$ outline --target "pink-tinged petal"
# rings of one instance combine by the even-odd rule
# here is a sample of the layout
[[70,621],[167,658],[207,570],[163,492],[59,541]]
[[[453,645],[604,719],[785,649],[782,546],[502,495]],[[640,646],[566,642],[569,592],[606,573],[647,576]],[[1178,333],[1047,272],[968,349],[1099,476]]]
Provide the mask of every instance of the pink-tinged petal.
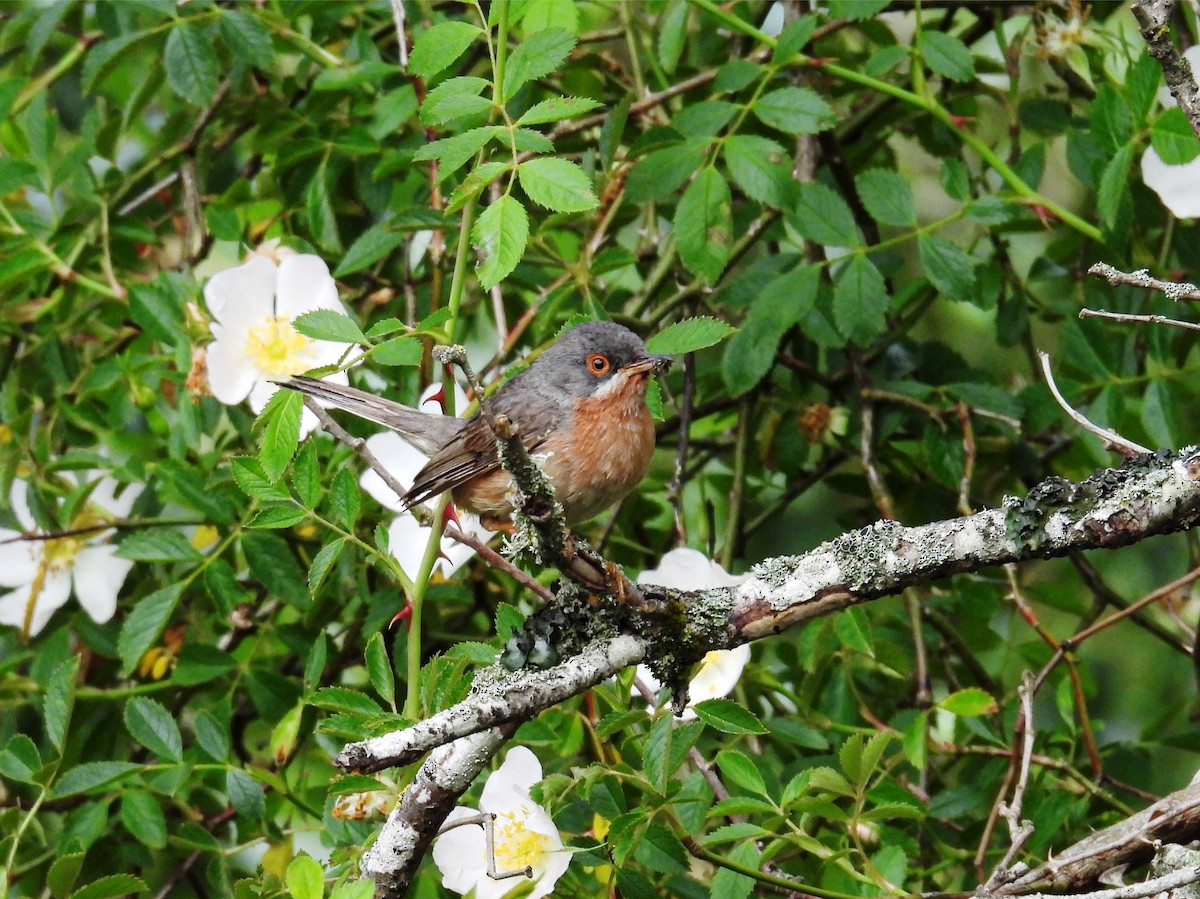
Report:
[[132,566],[132,561],[115,557],[116,547],[109,544],[101,544],[82,548],[76,556],[73,571],[75,593],[80,603],[94,621],[104,623],[111,619],[115,611],[118,594]]
[[511,809],[519,803],[523,796],[527,800],[530,788],[542,779],[542,770],[539,760],[527,747],[517,745],[511,748],[507,753],[501,767],[489,775],[481,795],[480,804],[481,810],[498,814]]
[[345,314],[345,310],[338,297],[336,285],[325,262],[318,256],[310,254],[297,254],[283,259],[279,266],[275,303],[275,313],[291,318],[319,309],[326,309]]
[[[461,894],[466,894],[487,878],[487,857],[483,827],[476,824],[466,824],[444,831],[437,839],[433,847],[433,860],[442,875],[442,883],[445,888]],[[456,806],[447,817],[443,827],[459,820],[477,815],[475,810]]]
[[28,483],[18,479],[13,481],[10,493],[11,508],[21,527],[26,531],[36,531],[37,527],[28,504]]
[[1152,147],[1148,147],[1142,157],[1141,164],[1143,182],[1158,194],[1164,206],[1178,218],[1200,217],[1200,158],[1182,165],[1167,165]]
[[[50,570],[40,584],[40,589],[34,599],[35,604],[30,624],[28,636],[33,636],[40,632],[53,614],[58,609],[65,603],[70,593],[70,575],[65,571]],[[24,627],[29,603],[35,583],[30,583],[19,587],[15,590],[0,597],[0,624],[5,624],[20,628]]]
[[[427,457],[411,446],[393,431],[384,431],[367,438],[367,447],[376,457],[384,468],[403,485],[406,490],[410,487],[416,474],[428,461]],[[360,486],[384,507],[396,512],[405,511],[400,499],[376,471],[368,468],[360,478]]]
[[244,335],[236,343],[225,335],[207,346],[207,371],[209,386],[214,396],[225,405],[237,405],[247,398],[256,381],[258,372],[246,352]]
[[16,539],[21,536],[20,532],[0,528],[0,587],[12,588],[32,583],[36,576],[39,565],[43,557],[44,544],[40,541],[28,541]]
[[204,289],[205,301],[211,315],[221,326],[224,333],[235,338],[236,343],[243,341],[250,328],[260,324],[274,315],[278,267],[273,261],[262,256],[255,256],[242,265],[219,272],[210,279]]

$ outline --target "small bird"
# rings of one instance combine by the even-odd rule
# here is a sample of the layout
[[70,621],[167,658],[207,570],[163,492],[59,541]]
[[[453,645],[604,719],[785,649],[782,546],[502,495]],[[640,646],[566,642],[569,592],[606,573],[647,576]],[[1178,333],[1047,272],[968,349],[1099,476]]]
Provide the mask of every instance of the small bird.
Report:
[[[515,425],[527,450],[539,461],[571,525],[587,520],[625,497],[642,481],[649,467],[655,444],[654,424],[645,400],[649,377],[670,368],[671,357],[650,354],[642,340],[630,330],[613,322],[588,322],[569,329],[527,368],[504,383],[489,401],[494,414],[507,416]],[[513,507],[511,476],[500,467],[494,433],[478,411],[467,420],[422,412],[360,390],[305,377],[294,377],[281,384],[391,429],[430,458],[402,500],[408,508],[450,490],[457,507],[479,515],[483,524],[493,528],[510,526]]]

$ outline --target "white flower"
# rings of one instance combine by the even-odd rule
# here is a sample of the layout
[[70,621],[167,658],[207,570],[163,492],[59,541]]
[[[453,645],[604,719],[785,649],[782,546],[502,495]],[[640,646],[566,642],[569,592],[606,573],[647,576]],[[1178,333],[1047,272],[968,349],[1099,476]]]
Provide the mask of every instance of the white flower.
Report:
[[[336,364],[351,344],[311,339],[296,331],[291,321],[302,314],[321,309],[346,314],[338,298],[336,285],[324,261],[315,255],[297,254],[275,258],[256,254],[242,265],[213,275],[204,289],[205,301],[215,321],[209,326],[215,340],[207,347],[207,375],[212,394],[224,404],[235,405],[248,398],[252,411],[260,413],[278,387],[272,383],[317,367]],[[319,422],[307,409],[302,414],[301,436],[309,434]],[[325,378],[333,383],[347,384],[345,372],[337,372]]]
[[[26,638],[39,633],[55,611],[64,605],[72,591],[93,620],[102,623],[109,621],[115,612],[117,596],[133,563],[115,556],[116,547],[104,541],[113,530],[90,531],[86,530],[109,519],[125,517],[142,489],[141,485],[127,486],[120,495],[116,496],[117,482],[104,476],[93,490],[88,501],[66,528],[72,534],[51,539],[24,540],[19,538],[39,533],[28,504],[28,483],[14,480],[10,496],[12,509],[24,532],[0,528],[0,588],[13,588],[0,595],[0,624],[18,627]],[[86,483],[86,477],[67,472],[68,476],[80,483]]]
[[[693,549],[677,548],[664,555],[658,568],[645,571],[636,579],[639,584],[647,584],[685,590],[693,590],[738,585],[745,577],[731,575],[718,563]],[[704,700],[724,697],[734,688],[750,656],[750,648],[747,643],[730,650],[718,650],[707,653],[698,670],[689,683],[689,703],[682,716],[684,720],[696,718],[692,706]],[[662,686],[646,665],[638,665],[637,675],[657,693]]]
[[[1148,145],[1141,160],[1141,166],[1143,182],[1159,195],[1161,201],[1173,215],[1179,218],[1200,217],[1200,157],[1180,165],[1166,164],[1152,145]],[[1183,54],[1194,70],[1200,65],[1200,45],[1189,48]],[[1166,87],[1160,87],[1157,96],[1163,106],[1168,108],[1178,105]]]
[[[530,899],[539,899],[552,893],[555,883],[569,867],[570,853],[563,846],[559,833],[548,813],[530,797],[530,788],[542,779],[541,765],[535,755],[525,747],[515,746],[507,754],[502,766],[488,777],[482,792],[479,811],[494,815],[494,859],[496,872],[500,875],[527,867],[532,867],[533,888],[524,894]],[[483,828],[470,823],[448,830],[439,837],[433,848],[433,858],[442,875],[444,888],[463,894],[474,890],[475,899],[500,899],[516,889],[528,889],[530,881],[522,876],[496,880],[488,876],[488,860]],[[457,806],[446,819],[447,824],[478,814],[472,809]]]
[[[420,524],[395,493],[373,469],[368,469],[360,479],[360,486],[385,507],[398,513],[389,528],[389,550],[409,577],[416,576],[432,530]],[[367,441],[367,446],[380,462],[406,489],[411,487],[416,475],[429,459],[391,430],[373,435]],[[441,555],[433,569],[448,578],[474,555],[473,549],[444,535],[441,545]],[[433,383],[422,394],[418,410],[432,414],[442,415],[442,408],[434,397],[443,389],[441,384]],[[483,527],[475,515],[459,511],[458,517],[464,531],[487,541],[492,533]],[[455,383],[455,409],[462,412],[467,406],[467,397]]]

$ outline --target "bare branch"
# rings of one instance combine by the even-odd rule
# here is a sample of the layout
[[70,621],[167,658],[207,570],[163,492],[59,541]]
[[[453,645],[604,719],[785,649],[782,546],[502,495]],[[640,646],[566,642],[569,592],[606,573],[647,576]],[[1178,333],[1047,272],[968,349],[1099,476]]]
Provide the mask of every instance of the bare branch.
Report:
[[1147,323],[1160,324],[1194,330],[1200,330],[1200,323],[1188,322],[1170,318],[1161,315],[1118,313],[1101,310],[1095,310],[1084,308],[1079,311],[1079,318],[1097,317],[1128,323]]
[[1123,272],[1104,262],[1097,262],[1088,269],[1088,273],[1106,279],[1111,285],[1128,285],[1141,288],[1161,291],[1171,300],[1200,300],[1200,289],[1189,282],[1174,282],[1153,278],[1145,268],[1131,273]]
[[1175,0],[1139,0],[1131,5],[1132,10],[1151,55],[1159,62],[1169,89],[1188,119],[1195,133],[1200,137],[1200,93],[1189,63],[1176,49],[1171,40],[1169,23]]
[[1069,405],[1059,390],[1053,378],[1048,354],[1038,350],[1038,355],[1047,384],[1058,403],[1070,417],[1086,430],[1100,437],[1108,449],[1115,451],[1128,458],[1140,454],[1150,453],[1151,450],[1124,438],[1114,432],[1096,425]]

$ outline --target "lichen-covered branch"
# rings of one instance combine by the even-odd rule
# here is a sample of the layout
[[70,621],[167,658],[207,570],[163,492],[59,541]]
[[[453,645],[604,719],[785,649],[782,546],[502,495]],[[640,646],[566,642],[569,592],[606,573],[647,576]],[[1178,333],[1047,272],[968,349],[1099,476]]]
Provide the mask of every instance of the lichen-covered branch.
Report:
[[1188,62],[1172,43],[1169,24],[1175,0],[1140,0],[1132,4],[1132,10],[1150,53],[1160,64],[1169,90],[1187,117],[1194,131],[1200,137],[1200,92]]

